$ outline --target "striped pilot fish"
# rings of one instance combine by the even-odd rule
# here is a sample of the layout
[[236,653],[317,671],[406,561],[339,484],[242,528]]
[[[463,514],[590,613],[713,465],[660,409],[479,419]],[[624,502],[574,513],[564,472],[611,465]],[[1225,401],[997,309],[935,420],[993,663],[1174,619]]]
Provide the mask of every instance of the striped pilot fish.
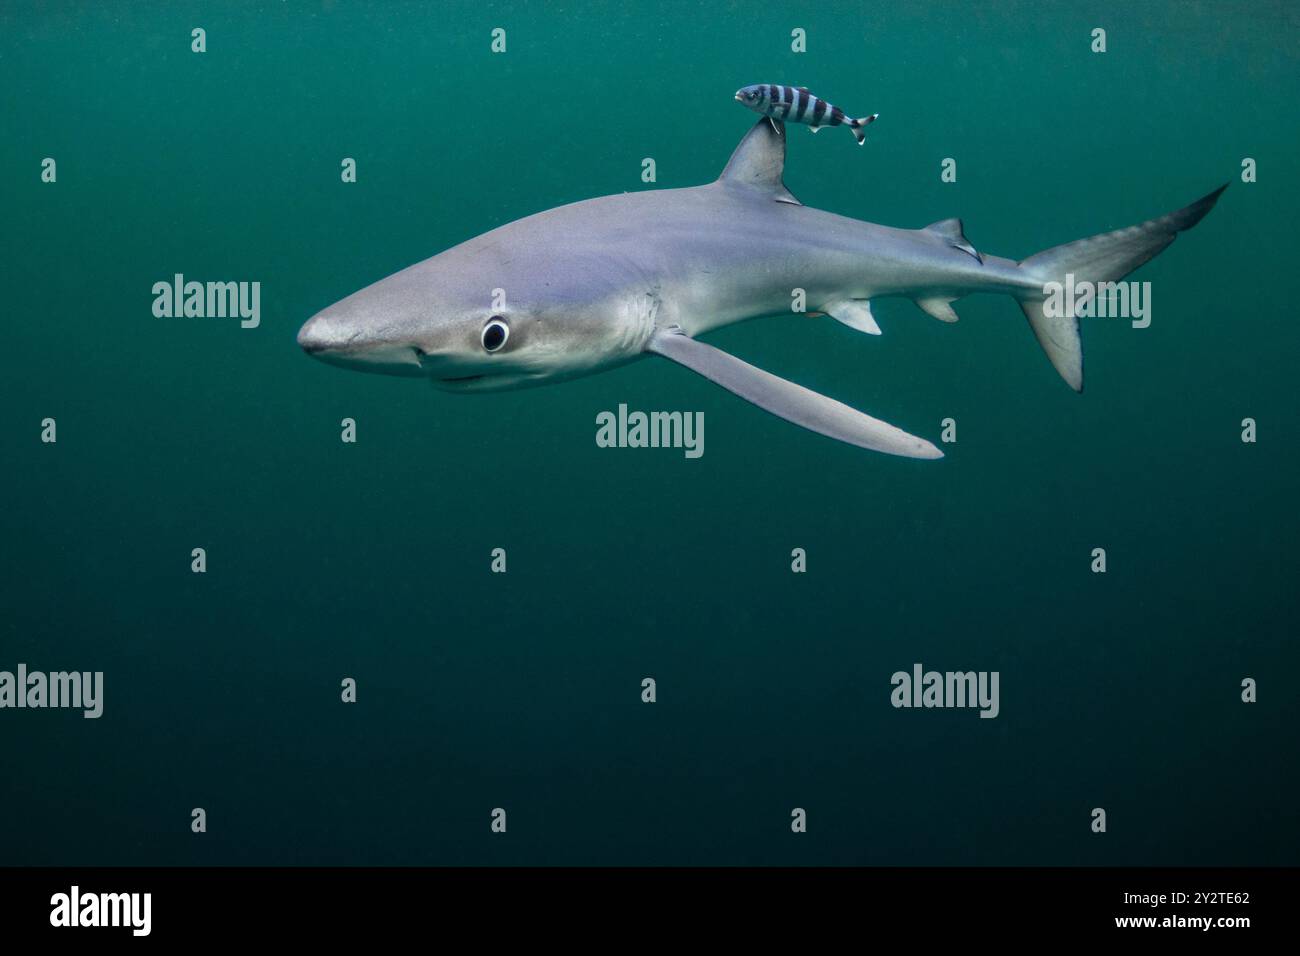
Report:
[[776,119],[807,124],[814,133],[826,126],[848,125],[860,146],[865,142],[865,127],[878,118],[879,113],[862,118],[850,118],[838,107],[811,93],[807,88],[765,84],[745,86],[734,95],[736,100],[755,112]]

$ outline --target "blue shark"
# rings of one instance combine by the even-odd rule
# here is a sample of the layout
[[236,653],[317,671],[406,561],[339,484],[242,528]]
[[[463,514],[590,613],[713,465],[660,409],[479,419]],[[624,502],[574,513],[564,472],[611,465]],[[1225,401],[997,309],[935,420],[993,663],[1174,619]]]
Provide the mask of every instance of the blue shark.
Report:
[[919,230],[871,224],[804,206],[783,184],[787,132],[781,120],[763,118],[745,135],[716,181],[700,186],[618,194],[561,206],[500,226],[366,287],[318,313],[302,326],[297,341],[309,355],[332,364],[367,371],[427,378],[441,390],[466,393],[537,386],[591,374],[647,357],[666,357],[792,424],[865,449],[912,458],[942,458],[933,442],[749,364],[701,340],[715,329],[755,317],[790,312],[793,289],[803,289],[808,307],[867,334],[880,334],[871,304],[881,297],[906,297],[938,320],[956,321],[952,302],[974,293],[1002,294],[1015,300],[1056,372],[1077,392],[1083,388],[1083,358],[1078,318],[1047,307],[1046,285],[1065,279],[1096,282],[1120,280],[1156,255],[1209,213],[1225,186],[1174,212],[1119,230],[1060,245],[1018,261],[981,253],[967,239],[960,219],[942,220]]

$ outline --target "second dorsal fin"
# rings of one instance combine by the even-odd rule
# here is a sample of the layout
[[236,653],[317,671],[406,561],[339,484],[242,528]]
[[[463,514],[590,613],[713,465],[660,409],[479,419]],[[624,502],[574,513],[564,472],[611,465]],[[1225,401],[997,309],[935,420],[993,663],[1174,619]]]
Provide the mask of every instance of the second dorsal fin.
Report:
[[745,186],[768,194],[773,201],[802,205],[786,188],[783,182],[786,142],[785,126],[780,120],[762,118],[744,137],[733,153],[718,181],[723,184]]
[[933,223],[926,227],[924,231],[935,233],[947,240],[949,245],[966,253],[982,264],[982,257],[969,242],[964,235],[962,221],[958,218],[950,218]]

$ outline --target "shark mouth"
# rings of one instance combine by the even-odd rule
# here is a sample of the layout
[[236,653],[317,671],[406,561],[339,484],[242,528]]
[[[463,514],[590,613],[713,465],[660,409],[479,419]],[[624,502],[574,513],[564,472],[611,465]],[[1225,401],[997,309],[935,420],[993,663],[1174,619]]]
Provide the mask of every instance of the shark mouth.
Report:
[[457,369],[454,362],[448,368],[448,362],[445,356],[429,353],[415,345],[412,349],[416,362],[424,374],[439,384],[459,385],[474,382],[486,377],[484,373],[460,374],[448,374],[463,370],[464,365]]
[[435,377],[440,382],[456,384],[472,382],[485,378],[481,373],[476,375],[462,376]]

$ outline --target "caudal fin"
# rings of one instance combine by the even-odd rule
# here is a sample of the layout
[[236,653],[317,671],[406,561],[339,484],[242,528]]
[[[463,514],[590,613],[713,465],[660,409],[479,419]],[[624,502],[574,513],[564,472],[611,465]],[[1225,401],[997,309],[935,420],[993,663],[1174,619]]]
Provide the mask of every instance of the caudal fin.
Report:
[[864,118],[848,119],[847,124],[851,130],[859,145],[865,144],[865,127],[869,125],[877,119],[880,114],[876,113]]
[[[1210,211],[1227,184],[1178,211],[1133,226],[1054,247],[1023,260],[1018,266],[1043,286],[1050,282],[1065,283],[1067,275],[1072,275],[1076,285],[1081,282],[1111,282],[1120,280],[1161,252],[1173,242],[1178,233],[1195,225]],[[1083,391],[1083,358],[1077,317],[1071,314],[1058,316],[1046,308],[1047,294],[1045,289],[1041,294],[1028,293],[1020,304],[1038,341],[1059,374],[1075,391]]]

